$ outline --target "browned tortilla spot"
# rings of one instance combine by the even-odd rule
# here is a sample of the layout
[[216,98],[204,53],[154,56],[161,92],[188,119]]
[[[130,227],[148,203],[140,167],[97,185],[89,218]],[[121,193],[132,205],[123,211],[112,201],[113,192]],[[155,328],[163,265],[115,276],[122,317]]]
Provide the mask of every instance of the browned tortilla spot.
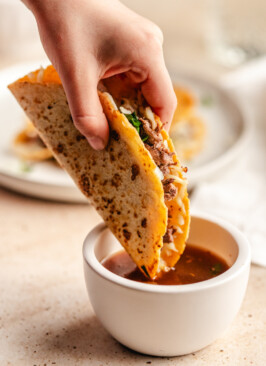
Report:
[[76,136],[76,139],[78,142],[85,139],[86,138],[82,135],[80,134]]
[[90,188],[90,182],[88,177],[84,174],[83,173],[80,179],[80,185],[85,193],[89,196],[91,195]]
[[147,227],[147,218],[143,218],[145,219],[142,219],[141,224],[142,227],[145,228]]
[[140,173],[140,169],[138,165],[137,164],[133,164],[131,167],[131,172],[132,172],[131,176],[131,180],[134,181],[139,174]]
[[64,148],[63,144],[59,143],[58,143],[57,147],[55,149],[56,152],[61,153],[64,151]]
[[110,133],[111,138],[112,138],[117,141],[120,139],[120,135],[116,132],[118,131],[112,130]]
[[126,240],[130,240],[131,236],[131,232],[127,231],[129,230],[124,229],[123,232],[123,234]]
[[111,181],[111,185],[115,187],[116,187],[120,186],[121,182],[121,178],[119,174],[118,173],[114,174],[114,175]]

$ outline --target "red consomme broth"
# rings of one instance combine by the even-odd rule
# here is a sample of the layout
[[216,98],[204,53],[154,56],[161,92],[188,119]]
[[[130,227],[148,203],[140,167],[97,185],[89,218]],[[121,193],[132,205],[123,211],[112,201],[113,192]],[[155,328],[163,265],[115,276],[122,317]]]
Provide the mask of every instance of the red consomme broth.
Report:
[[191,244],[187,244],[185,251],[176,265],[167,272],[161,272],[156,279],[152,280],[145,277],[135,264],[127,253],[123,250],[113,254],[102,261],[103,266],[112,272],[124,278],[131,280],[150,284],[165,285],[180,285],[196,283],[210,279],[215,277],[226,271],[229,267],[225,260],[211,252],[198,247]]

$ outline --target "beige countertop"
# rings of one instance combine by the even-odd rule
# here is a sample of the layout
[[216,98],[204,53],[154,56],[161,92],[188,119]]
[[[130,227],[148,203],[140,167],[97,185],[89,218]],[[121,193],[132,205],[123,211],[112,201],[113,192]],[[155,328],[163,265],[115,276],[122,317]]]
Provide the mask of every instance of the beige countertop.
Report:
[[101,220],[92,207],[85,205],[62,204],[33,199],[0,189],[0,274],[1,278],[0,285],[1,300],[0,305],[0,365],[15,365],[65,365],[144,365],[148,364],[159,365],[252,365],[265,366],[266,349],[266,269],[252,265],[248,288],[242,308],[228,331],[212,345],[194,354],[181,357],[167,358],[158,358],[141,355],[124,348],[106,332],[96,318],[88,299],[83,276],[81,244],[89,230]]

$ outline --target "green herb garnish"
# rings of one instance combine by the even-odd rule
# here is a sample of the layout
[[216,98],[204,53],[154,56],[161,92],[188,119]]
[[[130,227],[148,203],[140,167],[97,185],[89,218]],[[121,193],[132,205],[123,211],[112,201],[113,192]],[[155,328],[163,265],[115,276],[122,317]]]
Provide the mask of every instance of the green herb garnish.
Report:
[[131,113],[133,114],[125,114],[125,115],[131,124],[135,127],[138,132],[139,134],[140,132],[140,127],[142,124],[141,122],[137,117],[135,112]]
[[213,105],[214,101],[212,96],[210,95],[206,95],[202,97],[201,100],[201,104],[206,107],[209,107]]
[[33,166],[26,162],[21,162],[20,165],[20,169],[23,173],[27,173],[32,171],[33,167]]
[[145,266],[144,265],[140,267],[142,268],[142,269],[148,278],[150,278],[150,277]]
[[148,139],[148,135],[147,135],[143,137],[142,140],[144,142]]
[[212,269],[210,269],[212,274],[215,275],[217,275],[222,272],[222,264],[220,263],[216,263],[215,265],[210,268]]
[[141,136],[140,131],[140,127],[142,126],[142,122],[138,119],[135,112],[131,113],[133,114],[125,114],[125,115],[131,124],[135,127],[141,138],[144,143],[148,138],[148,135]]

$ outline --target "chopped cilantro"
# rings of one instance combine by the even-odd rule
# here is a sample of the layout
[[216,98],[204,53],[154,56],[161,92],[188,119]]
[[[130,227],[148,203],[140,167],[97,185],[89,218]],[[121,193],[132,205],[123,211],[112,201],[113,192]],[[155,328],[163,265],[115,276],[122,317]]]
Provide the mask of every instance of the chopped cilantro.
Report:
[[150,277],[145,266],[144,265],[140,267],[142,268],[142,269],[148,278],[150,278]]
[[140,127],[142,126],[142,122],[138,119],[135,112],[131,113],[133,114],[125,114],[125,115],[129,121],[136,129],[138,133],[139,133],[142,140],[144,142],[148,139],[148,135],[141,136],[140,131]]
[[32,165],[26,162],[21,162],[20,166],[20,170],[25,173],[27,173],[31,171],[32,171],[33,167]]
[[201,100],[201,104],[206,107],[209,107],[213,105],[214,101],[212,96],[210,95],[206,95],[202,97]]
[[138,119],[135,112],[131,113],[133,114],[125,114],[125,115],[131,124],[137,129],[138,133],[140,132],[141,121]]
[[144,142],[148,139],[148,135],[147,135],[143,137],[142,140]]
[[216,263],[215,265],[211,267],[211,272],[213,275],[217,275],[222,272],[222,264],[220,263]]

